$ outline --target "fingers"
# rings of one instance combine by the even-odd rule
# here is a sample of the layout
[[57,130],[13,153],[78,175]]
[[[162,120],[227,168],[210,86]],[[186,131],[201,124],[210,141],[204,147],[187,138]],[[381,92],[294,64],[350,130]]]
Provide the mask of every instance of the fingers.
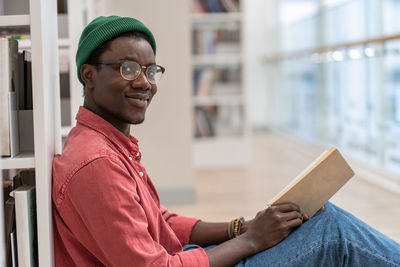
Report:
[[298,218],[294,218],[296,219],[293,219],[289,221],[287,221],[287,225],[285,225],[289,228],[288,229],[296,228],[294,227],[299,227],[303,223],[302,219]]
[[293,203],[285,203],[281,204],[278,204],[273,206],[277,207],[280,212],[287,212],[296,211],[300,213],[301,213],[301,210],[299,206]]
[[297,211],[293,211],[291,212],[283,213],[282,215],[282,219],[286,221],[292,221],[290,220],[300,219],[300,221],[303,221],[303,217],[301,213]]
[[303,211],[302,213],[303,221],[304,222],[309,220],[309,216]]
[[281,212],[284,213],[292,212],[294,211],[299,213],[300,214],[299,218],[301,218],[303,222],[309,220],[309,216],[296,204],[292,203],[281,203],[283,204],[279,204],[272,206],[276,208]]

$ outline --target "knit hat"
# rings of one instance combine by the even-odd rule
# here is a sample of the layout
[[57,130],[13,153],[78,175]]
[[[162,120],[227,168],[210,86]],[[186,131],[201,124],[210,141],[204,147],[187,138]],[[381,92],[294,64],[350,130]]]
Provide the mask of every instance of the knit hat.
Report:
[[89,23],[83,31],[80,38],[76,55],[77,75],[81,83],[84,84],[80,75],[80,67],[86,62],[93,51],[107,41],[117,36],[122,33],[130,31],[137,31],[141,32],[149,37],[151,47],[156,55],[156,44],[155,39],[152,33],[143,23],[136,19],[127,17],[111,16],[106,17],[100,16]]

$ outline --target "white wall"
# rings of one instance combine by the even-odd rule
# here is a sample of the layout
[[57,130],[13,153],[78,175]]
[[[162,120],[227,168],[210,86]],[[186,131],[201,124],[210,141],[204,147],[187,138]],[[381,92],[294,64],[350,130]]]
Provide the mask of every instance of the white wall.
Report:
[[157,63],[167,68],[166,72],[159,85],[158,92],[148,109],[145,122],[141,125],[132,127],[132,134],[138,138],[143,155],[143,163],[160,193],[161,199],[171,203],[179,200],[190,201],[194,200],[194,183],[192,161],[192,136],[190,96],[191,89],[190,55],[190,46],[189,1],[185,0],[164,1],[152,0],[105,0],[105,15],[131,16],[140,20],[151,29],[156,39],[157,45]]

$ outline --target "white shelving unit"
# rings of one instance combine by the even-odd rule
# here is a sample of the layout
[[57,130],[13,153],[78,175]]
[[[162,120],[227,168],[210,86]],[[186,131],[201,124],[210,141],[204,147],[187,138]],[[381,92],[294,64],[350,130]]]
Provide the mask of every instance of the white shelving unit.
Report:
[[71,117],[70,125],[62,127],[62,136],[64,137],[68,134],[70,129],[75,125],[75,117],[77,112],[79,108],[83,103],[82,86],[79,81],[77,77],[77,73],[75,61],[75,55],[79,41],[80,35],[84,27],[85,21],[84,12],[85,8],[84,5],[84,1],[71,0],[67,0],[68,10],[68,38],[69,42],[68,56],[66,57],[68,60],[69,74],[70,96],[70,119]]
[[[34,153],[22,154],[14,158],[1,158],[0,163],[1,169],[16,169],[35,168],[36,182],[38,249],[39,266],[43,267],[54,266],[53,239],[52,212],[51,190],[52,176],[52,164],[54,153],[61,153],[60,114],[59,81],[58,48],[57,27],[57,2],[52,0],[30,0],[30,15],[22,15],[0,16],[0,27],[25,26],[30,26],[32,61],[33,115],[34,129]],[[2,220],[0,224],[4,224]]]
[[16,157],[10,158],[2,158],[1,161],[1,165],[0,165],[2,169],[17,169],[34,168],[35,166],[35,160],[34,153],[32,152],[26,152],[18,154]]
[[5,16],[0,16],[0,23],[1,27],[14,26],[29,26],[30,24],[30,15],[3,15]]
[[62,137],[66,137],[73,126],[75,126],[75,117],[80,106],[83,105],[83,87],[77,77],[77,71],[75,61],[75,55],[78,45],[80,36],[84,28],[84,26],[96,17],[100,15],[104,15],[104,0],[86,0],[82,1],[72,0],[65,0],[67,3],[68,14],[67,12],[68,38],[61,39],[63,46],[60,44],[60,57],[63,61],[59,63],[61,67],[65,66],[60,72],[69,73],[69,114],[70,120],[67,125],[62,125],[61,132]]
[[[67,23],[61,23],[62,31],[67,32],[67,36],[58,37],[58,47],[59,67],[60,73],[69,73],[69,94],[67,110],[69,114],[62,113],[61,115],[69,117],[70,119],[67,124],[62,127],[61,132],[62,137],[66,137],[70,130],[75,125],[75,116],[79,108],[83,103],[82,86],[77,78],[75,60],[75,55],[80,35],[83,29],[85,22],[85,9],[87,10],[90,5],[85,6],[85,1],[67,0],[63,0],[66,4],[68,12],[67,14],[57,14],[60,16],[66,16],[66,20],[60,20]],[[7,17],[7,22],[12,26],[21,25],[20,20],[21,21],[28,21],[29,26],[29,15],[12,15],[3,17]],[[24,40],[18,40],[20,49],[24,49],[31,50],[31,41],[29,38]],[[20,23],[15,25],[11,22],[16,22]],[[92,11],[89,13],[95,16]]]
[[[192,104],[194,112],[195,127],[201,126],[202,120],[197,117],[198,109],[207,108],[214,108],[217,114],[216,119],[212,121],[215,125],[214,132],[209,136],[199,136],[199,128],[196,128],[194,140],[194,162],[196,167],[201,168],[236,167],[245,166],[249,161],[250,132],[247,119],[246,96],[245,86],[242,84],[244,68],[242,54],[243,18],[241,12],[222,12],[218,13],[195,13],[191,15],[192,34],[193,34],[192,68],[194,73],[199,69],[238,69],[238,79],[232,82],[219,83],[217,80],[211,83],[211,93],[201,94],[199,88],[193,88]],[[222,42],[222,46],[217,48],[220,36],[217,33],[215,50],[202,52],[202,48],[198,49],[197,47],[196,31],[204,29],[204,33],[200,33],[199,39],[207,41],[208,35],[206,31],[219,30],[239,31],[239,40],[227,42],[228,46]],[[229,130],[218,131],[231,119],[236,126],[235,130],[229,133]],[[236,107],[237,110],[231,114],[227,114],[231,109],[235,110]],[[207,51],[209,43],[203,46]],[[224,111],[223,116],[218,113]]]

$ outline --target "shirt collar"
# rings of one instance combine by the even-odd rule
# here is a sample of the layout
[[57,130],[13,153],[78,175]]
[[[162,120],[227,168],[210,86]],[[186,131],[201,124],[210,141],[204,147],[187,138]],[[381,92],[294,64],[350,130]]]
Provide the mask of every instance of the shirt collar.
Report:
[[86,126],[102,134],[130,156],[131,155],[137,155],[136,158],[140,160],[141,159],[137,157],[140,155],[138,144],[138,140],[130,134],[129,138],[126,136],[111,124],[110,123],[91,111],[81,106],[76,116],[77,122]]

